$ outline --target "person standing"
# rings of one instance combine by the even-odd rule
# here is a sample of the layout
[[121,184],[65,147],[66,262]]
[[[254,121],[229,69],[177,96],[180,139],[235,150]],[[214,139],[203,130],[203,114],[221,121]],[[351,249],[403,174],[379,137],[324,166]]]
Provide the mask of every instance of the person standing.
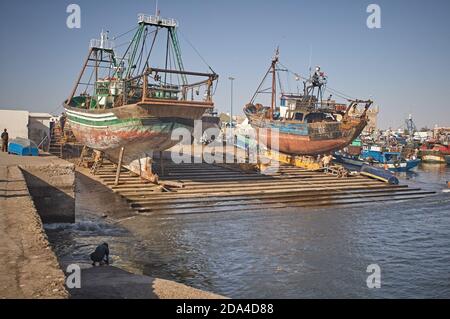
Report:
[[1,134],[2,146],[2,152],[8,152],[8,147],[9,135],[6,128],[5,128],[3,133]]
[[65,135],[64,130],[66,121],[66,117],[65,113],[62,113],[60,119],[59,119],[61,130],[61,136],[64,137]]

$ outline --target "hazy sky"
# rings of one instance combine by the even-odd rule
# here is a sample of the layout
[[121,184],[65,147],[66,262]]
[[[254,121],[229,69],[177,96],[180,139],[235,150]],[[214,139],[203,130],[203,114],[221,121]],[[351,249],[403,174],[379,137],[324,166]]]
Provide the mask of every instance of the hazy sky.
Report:
[[[290,68],[306,76],[311,52],[313,66],[319,64],[328,75],[330,87],[357,98],[372,98],[380,108],[379,125],[384,128],[402,126],[408,114],[412,113],[418,126],[450,125],[449,97],[450,83],[450,1],[378,0],[324,0],[320,1],[284,0],[239,1],[229,0],[159,0],[161,16],[177,18],[182,33],[181,44],[186,69],[207,71],[203,63],[184,39],[188,39],[221,77],[215,98],[217,109],[229,112],[230,98],[229,76],[235,77],[234,113],[241,112],[243,105],[249,101],[269,63],[275,49],[279,44],[281,61]],[[61,113],[61,101],[68,96],[82,65],[91,38],[98,38],[102,27],[113,36],[136,27],[138,13],[155,13],[155,0],[113,1],[89,0],[70,0],[8,1],[0,0],[0,66],[0,109],[26,109],[37,112]],[[366,8],[371,2],[381,6],[381,29],[369,29],[366,24],[367,16]],[[81,6],[81,29],[68,29],[66,8],[71,2]]]

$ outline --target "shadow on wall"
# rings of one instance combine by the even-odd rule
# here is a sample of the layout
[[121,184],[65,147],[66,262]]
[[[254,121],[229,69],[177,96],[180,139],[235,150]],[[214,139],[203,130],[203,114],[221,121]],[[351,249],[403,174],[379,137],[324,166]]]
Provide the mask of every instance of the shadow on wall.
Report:
[[28,189],[33,199],[34,204],[41,218],[43,223],[75,223],[75,197],[68,194],[73,194],[73,186],[59,187],[52,186],[45,181],[29,172],[23,169],[22,170],[23,175],[27,184]]
[[[38,145],[43,141],[43,139],[47,136],[49,137],[50,132],[49,127],[45,126],[43,123],[36,119],[30,117],[28,127],[28,131],[29,139],[33,141]],[[50,141],[47,141],[46,145],[49,145]]]

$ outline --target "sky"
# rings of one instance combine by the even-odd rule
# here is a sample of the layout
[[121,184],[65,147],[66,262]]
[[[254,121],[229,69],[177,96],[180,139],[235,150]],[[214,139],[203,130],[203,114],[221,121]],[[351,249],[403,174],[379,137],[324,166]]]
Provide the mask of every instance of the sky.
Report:
[[[324,0],[320,1],[286,0],[159,0],[158,7],[163,17],[175,18],[179,22],[181,44],[185,69],[197,71],[208,71],[206,66],[188,43],[191,43],[220,77],[215,97],[216,106],[220,112],[230,112],[230,76],[234,77],[233,113],[242,114],[242,108],[249,101],[269,65],[276,47],[280,47],[280,61],[290,69],[308,77],[308,65],[319,65],[328,76],[328,86],[350,96],[365,99],[371,98],[380,109],[379,124],[381,128],[398,128],[404,126],[405,120],[411,113],[418,127],[450,126],[449,95],[450,85],[450,1],[383,0]],[[155,14],[156,0],[69,0],[10,1],[0,0],[0,109],[17,109],[58,114],[62,112],[61,103],[69,95],[87,54],[90,39],[98,38],[101,30],[108,30],[113,37],[136,27],[138,13]],[[81,28],[67,28],[67,6],[72,3],[78,4],[81,9]],[[381,12],[381,29],[368,29],[366,22],[370,14],[366,10],[371,2],[379,5]]]

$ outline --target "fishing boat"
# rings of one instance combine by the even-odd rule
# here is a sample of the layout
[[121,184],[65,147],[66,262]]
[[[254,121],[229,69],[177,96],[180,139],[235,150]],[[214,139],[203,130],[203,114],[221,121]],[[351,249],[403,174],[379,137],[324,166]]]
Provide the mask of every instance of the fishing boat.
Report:
[[[102,32],[99,40],[95,39],[90,42],[89,52],[72,92],[64,104],[67,117],[74,135],[79,142],[89,147],[103,152],[113,161],[123,160],[124,165],[144,177],[153,178],[148,162],[154,151],[164,151],[180,141],[172,138],[172,132],[179,127],[193,131],[194,120],[201,120],[205,112],[213,109],[213,86],[219,76],[208,66],[209,72],[185,71],[178,39],[178,24],[177,20],[161,18],[158,12],[156,15],[139,14],[137,27],[124,34],[133,34],[125,51],[119,55],[107,32]],[[155,52],[158,44],[165,48],[162,52]]]
[[[304,83],[303,94],[297,93],[288,93],[281,89],[281,104],[287,103],[282,114],[282,107],[276,107],[277,87],[277,82],[280,78],[278,72],[289,72],[294,74],[298,80],[300,75],[291,72],[279,62],[278,49],[270,66],[257,90],[250,101],[244,108],[244,112],[248,119],[250,124],[256,131],[258,140],[269,149],[279,152],[292,155],[315,155],[341,149],[351,143],[362,131],[368,122],[367,111],[373,102],[369,100],[347,99],[349,105],[342,105],[330,100],[324,101],[322,97],[327,79],[318,66],[315,71]],[[269,93],[271,97],[270,106],[264,106],[260,103],[256,103],[256,98],[265,93]],[[270,88],[264,90],[263,86],[266,80],[271,74],[271,83]],[[361,112],[356,109],[361,105],[365,105]]]
[[370,148],[362,151],[360,155],[351,155],[341,151],[333,153],[336,161],[341,163],[358,167],[362,167],[364,165],[370,165],[390,170],[396,172],[404,172],[412,170],[420,164],[421,160],[414,158],[407,159],[403,158],[401,152],[382,151],[381,149],[377,148]]
[[419,155],[424,163],[439,164],[443,164],[447,163],[446,159],[446,155],[450,155],[450,149],[449,145],[445,145],[434,141],[428,141],[421,146]]

